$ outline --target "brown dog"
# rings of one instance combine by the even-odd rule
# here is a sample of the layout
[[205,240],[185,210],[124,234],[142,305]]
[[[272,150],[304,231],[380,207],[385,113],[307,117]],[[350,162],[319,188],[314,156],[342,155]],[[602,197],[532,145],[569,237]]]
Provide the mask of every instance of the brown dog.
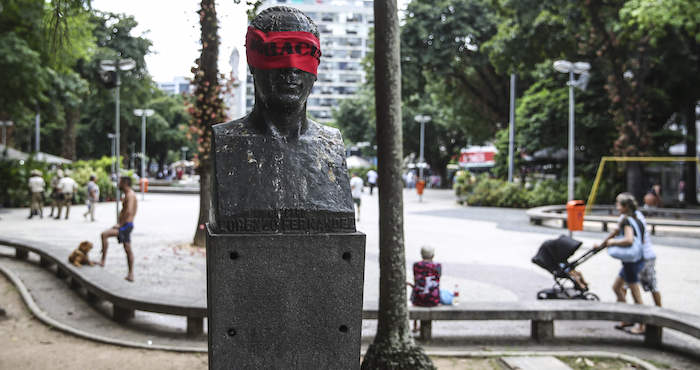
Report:
[[71,263],[78,267],[85,264],[92,266],[94,263],[89,260],[88,255],[89,251],[92,249],[93,245],[92,243],[87,241],[82,241],[79,245],[71,254],[68,259],[70,263]]

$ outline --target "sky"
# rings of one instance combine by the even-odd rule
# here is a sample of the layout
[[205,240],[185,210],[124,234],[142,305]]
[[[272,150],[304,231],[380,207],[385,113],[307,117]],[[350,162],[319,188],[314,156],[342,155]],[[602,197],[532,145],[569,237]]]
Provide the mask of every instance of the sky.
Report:
[[[200,32],[198,11],[200,2],[196,0],[92,0],[92,8],[99,10],[125,14],[134,16],[139,25],[132,32],[132,36],[144,36],[153,42],[152,53],[146,56],[147,69],[156,82],[167,82],[178,76],[190,77],[194,62],[200,53]],[[232,0],[225,0],[216,2],[219,24],[219,36],[221,41],[219,51],[219,71],[228,74],[231,70],[229,59],[235,46],[243,47],[247,23],[244,1],[239,6]],[[239,69],[239,74],[245,71],[245,62]],[[243,49],[238,50],[244,55]]]

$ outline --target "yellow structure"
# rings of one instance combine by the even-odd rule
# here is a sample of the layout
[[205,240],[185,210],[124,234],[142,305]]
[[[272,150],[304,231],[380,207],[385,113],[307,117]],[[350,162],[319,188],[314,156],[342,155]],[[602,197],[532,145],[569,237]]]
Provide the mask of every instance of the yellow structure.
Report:
[[604,167],[606,162],[696,162],[696,168],[700,171],[700,160],[695,157],[627,157],[605,156],[601,159],[593,185],[586,204],[586,214],[590,213],[590,211],[595,201],[596,195]]

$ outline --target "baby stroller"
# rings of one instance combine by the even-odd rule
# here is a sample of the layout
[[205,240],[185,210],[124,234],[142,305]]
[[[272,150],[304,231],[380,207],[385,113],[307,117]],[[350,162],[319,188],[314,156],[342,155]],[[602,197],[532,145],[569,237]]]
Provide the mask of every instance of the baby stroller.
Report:
[[580,272],[575,270],[575,268],[602,250],[593,248],[574,261],[568,263],[567,259],[575,253],[582,243],[567,236],[561,235],[558,239],[548,240],[541,245],[536,255],[532,258],[532,262],[550,272],[553,276],[555,284],[552,288],[540,290],[537,294],[537,299],[576,299],[593,300],[598,301],[599,297],[595,294],[588,291],[588,285]]

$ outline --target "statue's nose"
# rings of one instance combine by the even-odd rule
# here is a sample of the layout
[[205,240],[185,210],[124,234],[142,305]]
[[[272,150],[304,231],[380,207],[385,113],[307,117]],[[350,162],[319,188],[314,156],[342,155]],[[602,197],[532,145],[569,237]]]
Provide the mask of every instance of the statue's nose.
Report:
[[288,83],[297,82],[299,81],[299,78],[300,74],[298,69],[294,68],[289,68],[291,69],[285,69],[282,75],[283,80]]

